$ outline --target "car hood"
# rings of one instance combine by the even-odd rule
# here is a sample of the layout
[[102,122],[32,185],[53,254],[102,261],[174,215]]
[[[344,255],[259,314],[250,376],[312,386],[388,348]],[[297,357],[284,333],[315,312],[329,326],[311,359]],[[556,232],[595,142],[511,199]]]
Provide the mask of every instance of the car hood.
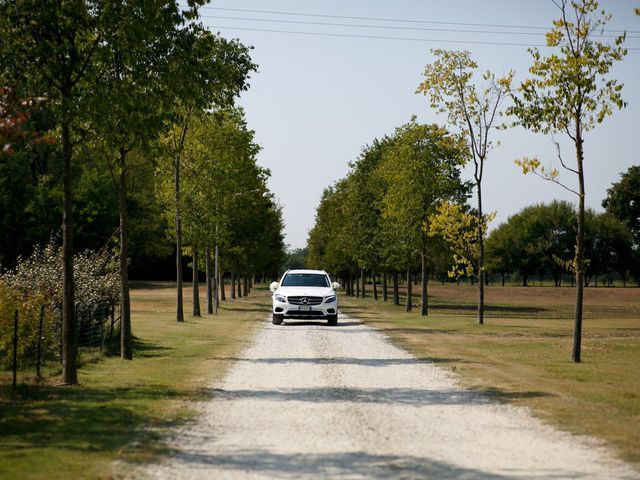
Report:
[[335,293],[331,287],[279,287],[275,293],[286,296],[312,296],[323,297]]

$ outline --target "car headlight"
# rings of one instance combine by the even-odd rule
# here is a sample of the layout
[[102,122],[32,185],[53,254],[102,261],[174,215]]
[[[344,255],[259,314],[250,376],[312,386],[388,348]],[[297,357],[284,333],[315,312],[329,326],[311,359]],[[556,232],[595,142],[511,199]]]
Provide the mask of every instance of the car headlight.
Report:
[[326,297],[324,301],[326,303],[331,303],[336,301],[336,295],[329,295],[331,296]]
[[275,295],[274,296],[275,300],[276,300],[282,303],[286,303],[286,299],[283,295],[277,294]]

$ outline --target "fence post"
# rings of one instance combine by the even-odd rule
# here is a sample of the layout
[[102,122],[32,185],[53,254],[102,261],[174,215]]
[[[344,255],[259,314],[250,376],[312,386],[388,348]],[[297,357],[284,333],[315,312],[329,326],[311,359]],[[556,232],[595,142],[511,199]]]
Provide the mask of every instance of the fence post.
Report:
[[36,371],[36,377],[37,381],[41,381],[41,365],[42,349],[43,329],[44,313],[45,305],[41,305],[39,322],[38,337],[37,348]]
[[14,393],[16,389],[17,379],[17,358],[18,336],[18,311],[16,308],[14,315],[14,325],[13,348],[13,363],[12,367],[13,369],[12,386],[12,390]]

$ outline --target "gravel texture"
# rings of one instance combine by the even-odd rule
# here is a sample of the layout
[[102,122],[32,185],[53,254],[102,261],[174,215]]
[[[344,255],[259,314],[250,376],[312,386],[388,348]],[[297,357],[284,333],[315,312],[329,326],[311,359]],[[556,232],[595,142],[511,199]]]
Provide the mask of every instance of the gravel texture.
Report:
[[437,365],[418,360],[388,342],[385,336],[353,319],[342,316],[337,327],[311,322],[286,322],[282,327],[265,322],[252,343],[235,362],[225,380],[211,387],[211,399],[199,405],[202,411],[198,421],[177,432],[170,442],[178,449],[160,464],[149,465],[135,475],[166,479],[290,479],[307,478],[330,479],[405,479],[422,478],[449,479],[639,479],[640,475],[628,465],[614,459],[609,451],[593,439],[573,436],[549,427],[530,415],[526,409],[498,404],[484,396],[464,390],[458,384],[454,374]]

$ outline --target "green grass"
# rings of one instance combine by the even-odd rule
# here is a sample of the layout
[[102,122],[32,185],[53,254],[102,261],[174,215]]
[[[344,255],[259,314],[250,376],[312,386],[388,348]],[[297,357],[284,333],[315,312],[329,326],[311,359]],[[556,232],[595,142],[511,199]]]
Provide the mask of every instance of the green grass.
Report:
[[[132,291],[133,332],[136,338],[133,361],[127,362],[115,357],[83,357],[84,361],[79,373],[79,386],[63,387],[54,385],[60,380],[52,377],[47,384],[21,384],[16,396],[10,394],[10,377],[5,371],[0,379],[0,475],[3,479],[114,478],[128,465],[149,459],[165,451],[164,435],[168,430],[191,420],[194,412],[190,409],[189,402],[202,396],[206,386],[213,380],[222,376],[233,358],[240,352],[259,323],[269,313],[268,298],[264,291],[257,291],[250,297],[226,303],[218,316],[188,317],[183,324],[174,321],[174,290],[167,285],[153,284]],[[114,460],[123,460],[115,470]]]
[[487,292],[488,313],[484,326],[477,326],[472,308],[476,290],[470,286],[432,286],[430,302],[436,306],[448,305],[448,309],[434,308],[428,317],[421,317],[417,308],[406,314],[404,308],[367,299],[342,299],[341,309],[386,332],[393,340],[419,357],[435,362],[460,374],[463,382],[469,387],[487,393],[498,400],[530,407],[534,413],[546,421],[576,434],[588,434],[608,441],[623,459],[640,465],[640,289],[587,289],[583,330],[582,364],[574,364],[569,361],[573,326],[571,306],[574,299],[574,289],[488,287]]

